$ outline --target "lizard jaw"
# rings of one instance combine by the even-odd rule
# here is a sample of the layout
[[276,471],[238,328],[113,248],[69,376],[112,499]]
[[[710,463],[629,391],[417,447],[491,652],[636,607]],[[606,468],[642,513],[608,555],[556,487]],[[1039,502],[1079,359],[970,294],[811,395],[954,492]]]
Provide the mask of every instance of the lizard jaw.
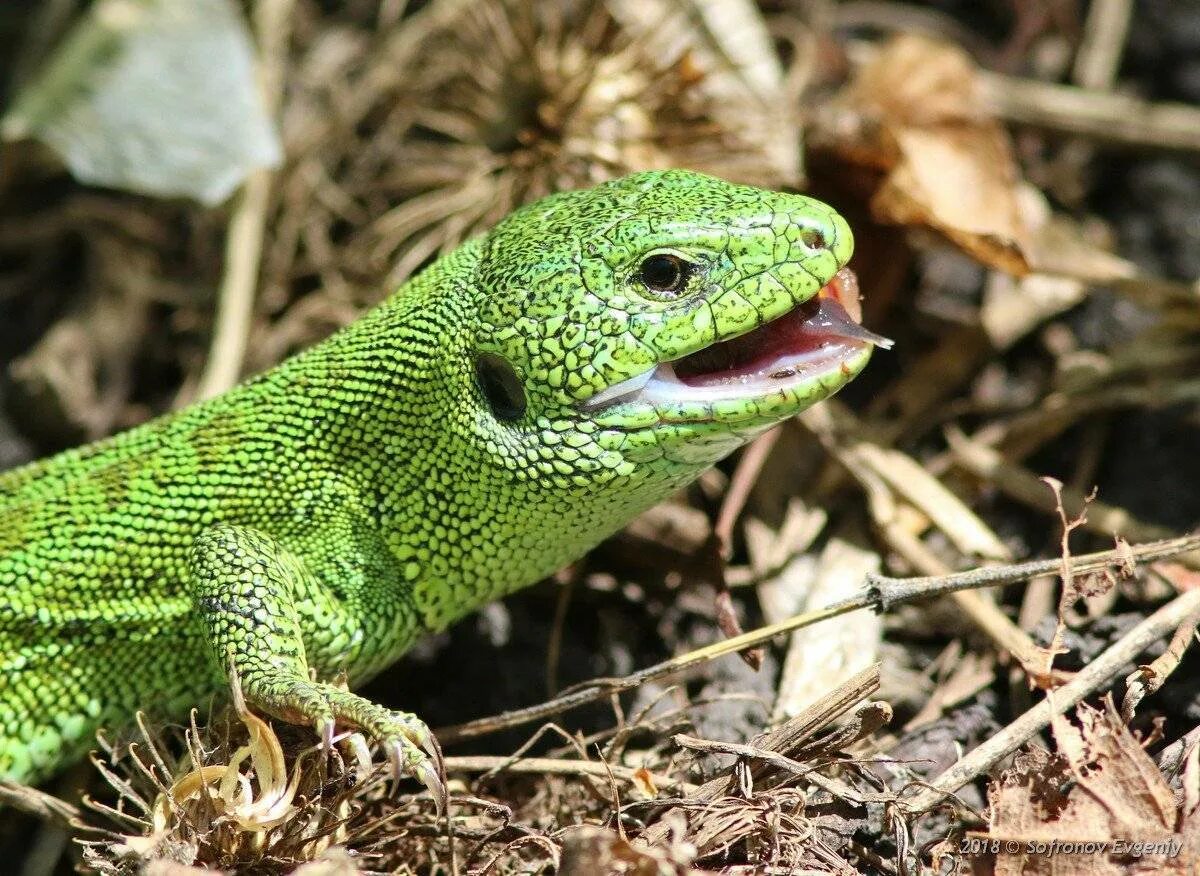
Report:
[[586,407],[593,409],[629,402],[639,402],[657,407],[732,401],[751,401],[761,397],[838,377],[843,383],[859,371],[871,346],[890,348],[893,342],[862,327],[858,322],[857,283],[851,270],[844,268],[817,295],[778,318],[734,338],[723,340],[676,360],[661,363],[642,374],[612,386],[588,400]]

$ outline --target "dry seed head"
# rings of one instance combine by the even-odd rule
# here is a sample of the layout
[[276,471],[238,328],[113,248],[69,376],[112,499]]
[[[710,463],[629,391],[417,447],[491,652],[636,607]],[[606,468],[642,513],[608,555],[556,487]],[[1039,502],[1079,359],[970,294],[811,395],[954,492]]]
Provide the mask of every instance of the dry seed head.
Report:
[[[778,148],[781,135],[796,138],[798,129],[781,118],[795,102],[782,95],[751,95],[714,34],[667,4],[598,0],[530,3],[525,0],[442,0],[401,21],[383,43],[394,51],[377,51],[359,44],[363,67],[347,59],[339,77],[314,72],[297,76],[308,96],[293,96],[293,124],[284,125],[291,163],[284,182],[279,246],[267,262],[268,297],[289,297],[288,284],[297,277],[320,277],[322,297],[363,304],[377,299],[433,256],[490,227],[516,207],[556,190],[584,187],[637,170],[672,167],[692,168],[742,182],[771,186],[794,184],[798,175],[798,148]],[[320,316],[341,320],[343,311],[322,306]],[[307,208],[302,222],[287,217]],[[331,55],[310,50],[311,59]],[[346,59],[360,57],[347,46]],[[762,25],[751,9],[750,22]]]

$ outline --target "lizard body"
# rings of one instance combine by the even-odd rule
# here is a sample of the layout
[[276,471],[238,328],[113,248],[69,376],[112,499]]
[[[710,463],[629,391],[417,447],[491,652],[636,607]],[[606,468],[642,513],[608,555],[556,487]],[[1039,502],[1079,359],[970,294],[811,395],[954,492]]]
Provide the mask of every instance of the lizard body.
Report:
[[324,342],[218,397],[104,440],[0,475],[0,779],[40,781],[90,748],[97,727],[122,728],[141,707],[176,717],[225,685],[232,666],[251,706],[285,720],[309,724],[328,737],[335,725],[358,727],[386,748],[396,764],[430,781],[426,729],[414,716],[392,712],[321,680],[345,671],[354,686],[392,662],[420,635],[560,568],[761,431],[840,388],[866,364],[873,340],[822,295],[853,249],[849,228],[829,207],[805,197],[766,192],[679,170],[643,174],[533,203],[438,261],[373,310]]

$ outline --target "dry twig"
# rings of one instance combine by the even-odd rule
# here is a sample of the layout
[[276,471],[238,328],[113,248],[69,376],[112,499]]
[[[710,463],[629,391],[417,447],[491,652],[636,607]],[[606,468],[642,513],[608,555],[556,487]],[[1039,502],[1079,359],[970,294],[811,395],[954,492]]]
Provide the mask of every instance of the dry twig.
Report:
[[981,82],[987,98],[1000,118],[1014,123],[1028,125],[1052,132],[1085,138],[1093,142],[1152,151],[1165,150],[1200,152],[1200,109],[1184,104],[1151,102],[1135,97],[990,73],[981,73]]
[[[837,603],[752,630],[740,636],[720,641],[620,678],[600,678],[581,683],[558,697],[537,705],[437,730],[437,736],[445,743],[476,737],[540,720],[638,687],[644,684],[684,673],[711,660],[770,640],[778,636],[848,612],[870,607],[883,611],[905,602],[934,597],[958,591],[1020,582],[1035,576],[1055,573],[1061,566],[1061,560],[1053,559],[945,575],[906,579],[883,576],[869,576],[863,591]],[[1076,557],[1073,568],[1079,574],[1109,570],[1128,570],[1131,563],[1144,563],[1175,556],[1200,548],[1200,534]]]
[[[274,172],[261,167],[247,178],[229,223],[225,252],[225,270],[217,299],[216,313],[208,358],[192,397],[180,400],[185,403],[212,397],[232,388],[240,378],[249,334]],[[273,118],[283,89],[284,65],[290,33],[294,0],[258,0],[255,11],[256,33],[261,46],[260,85],[266,113]]]
[[1171,632],[1200,609],[1200,590],[1192,590],[1177,597],[1140,623],[1083,668],[1066,684],[1048,693],[1046,698],[1020,716],[1001,731],[977,747],[902,804],[905,811],[915,814],[924,812],[940,804],[961,787],[985,773],[1047,726],[1052,718],[1065,712],[1112,680],[1121,667],[1132,661],[1149,646]]

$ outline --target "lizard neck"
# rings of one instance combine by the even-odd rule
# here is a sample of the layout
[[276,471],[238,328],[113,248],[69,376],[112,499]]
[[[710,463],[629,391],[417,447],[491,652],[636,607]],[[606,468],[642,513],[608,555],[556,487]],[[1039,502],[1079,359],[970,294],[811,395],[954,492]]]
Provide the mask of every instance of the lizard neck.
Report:
[[[704,467],[657,464],[630,466],[585,434],[567,444],[552,428],[558,418],[551,412],[520,428],[500,428],[482,400],[475,381],[474,356],[482,291],[473,282],[481,249],[471,242],[429,268],[369,314],[319,346],[280,367],[275,377],[293,398],[301,394],[313,408],[310,441],[356,488],[389,549],[425,628],[438,630],[480,605],[539,580],[580,555],[639,512],[695,476]],[[579,459],[601,459],[601,463],[581,468]]]

